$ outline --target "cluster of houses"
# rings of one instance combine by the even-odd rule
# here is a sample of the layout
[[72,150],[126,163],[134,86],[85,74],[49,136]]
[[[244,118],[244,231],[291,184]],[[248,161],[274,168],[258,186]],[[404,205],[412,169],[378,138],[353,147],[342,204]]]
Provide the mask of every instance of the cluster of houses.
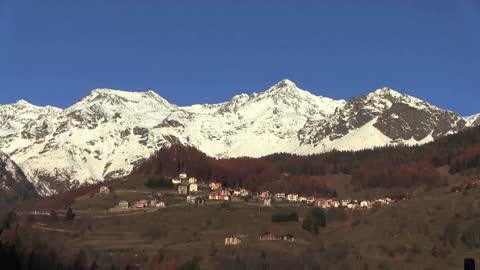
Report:
[[216,200],[227,201],[231,200],[232,196],[241,197],[246,197],[251,195],[251,192],[246,189],[242,188],[236,189],[231,189],[223,187],[222,183],[218,182],[211,182],[209,185],[210,191],[209,196],[209,200]]
[[188,195],[186,199],[187,200],[187,204],[195,206],[198,206],[205,205],[205,199],[199,196],[194,196]]
[[355,210],[360,209],[370,209],[376,206],[381,206],[388,205],[394,202],[391,198],[381,198],[380,199],[370,200],[364,200],[360,201],[356,200],[339,200],[323,199],[319,199],[315,200],[315,206],[326,209],[329,208],[343,208]]
[[291,234],[281,235],[279,236],[274,234],[270,232],[266,232],[261,235],[260,236],[260,240],[263,241],[283,241],[294,242],[295,240],[294,236]]
[[166,207],[166,203],[156,200],[158,199],[154,199],[150,200],[142,200],[136,201],[132,206],[128,201],[124,200],[121,200],[118,204],[118,208],[121,209],[138,208],[136,209],[151,208],[162,208]]
[[44,210],[32,209],[30,210],[16,210],[15,213],[17,215],[26,215],[43,216],[50,216],[55,214],[55,211],[51,210]]
[[[282,241],[293,242],[295,241],[295,237],[291,234],[280,235],[276,235],[270,232],[266,232],[262,234],[261,234],[259,238],[260,241]],[[243,241],[239,238],[241,237],[234,236],[230,236],[225,238],[225,245],[240,245]]]
[[394,202],[391,198],[383,198],[372,200],[337,200],[302,196],[298,194],[293,194],[277,193],[273,194],[268,191],[264,191],[254,194],[248,190],[243,188],[234,190],[223,187],[221,183],[215,182],[211,182],[209,185],[211,191],[209,194],[209,200],[219,200],[226,201],[231,200],[231,196],[242,197],[251,196],[252,194],[257,198],[263,201],[263,205],[268,207],[272,205],[272,201],[284,201],[305,203],[309,205],[324,208],[343,208],[355,210],[356,209],[369,209],[378,206],[388,205]]
[[230,236],[225,238],[225,245],[239,245],[243,242],[242,241],[239,237],[231,236]]
[[174,178],[172,179],[172,183],[177,186],[177,188],[178,194],[185,195],[192,193],[198,192],[199,188],[198,187],[198,182],[196,178],[192,177],[188,178],[186,173],[180,173],[178,177],[179,178]]

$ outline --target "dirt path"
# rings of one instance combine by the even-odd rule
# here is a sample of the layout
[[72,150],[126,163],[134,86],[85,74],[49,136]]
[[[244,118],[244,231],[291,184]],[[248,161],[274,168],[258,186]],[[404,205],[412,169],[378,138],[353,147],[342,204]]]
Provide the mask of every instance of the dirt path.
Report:
[[38,225],[33,225],[32,228],[38,229],[44,231],[58,232],[65,233],[80,233],[77,231],[62,229],[47,227],[42,226]]

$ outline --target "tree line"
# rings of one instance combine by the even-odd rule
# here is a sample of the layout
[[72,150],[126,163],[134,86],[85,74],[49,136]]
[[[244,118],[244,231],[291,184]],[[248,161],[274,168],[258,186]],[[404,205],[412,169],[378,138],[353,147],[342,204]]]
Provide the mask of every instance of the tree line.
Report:
[[365,188],[381,187],[386,188],[406,188],[422,185],[433,187],[445,184],[435,168],[443,166],[450,166],[450,173],[477,173],[480,166],[480,127],[465,130],[454,135],[444,137],[426,145],[418,146],[390,146],[354,152],[350,151],[333,151],[328,153],[305,156],[301,156],[289,154],[276,154],[260,158],[229,158],[221,159],[208,156],[202,152],[190,146],[175,145],[160,150],[144,162],[140,163],[133,171],[131,175],[158,175],[172,177],[182,171],[205,180],[217,180],[230,187],[244,187],[254,191],[267,189],[273,191],[299,193],[310,195],[335,196],[335,191],[327,186],[325,180],[329,175],[341,173],[352,176],[352,184],[358,187]]

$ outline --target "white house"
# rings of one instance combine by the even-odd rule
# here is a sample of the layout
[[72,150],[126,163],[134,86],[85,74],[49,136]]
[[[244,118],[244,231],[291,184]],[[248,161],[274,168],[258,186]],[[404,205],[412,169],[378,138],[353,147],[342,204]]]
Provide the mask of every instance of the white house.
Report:
[[198,185],[196,183],[193,183],[189,184],[189,191],[192,192],[197,192],[198,190]]
[[298,201],[298,196],[299,198],[298,194],[288,194],[287,199],[289,201]]
[[173,178],[172,181],[173,184],[176,185],[177,185],[181,184],[181,180],[179,179]]
[[197,179],[194,177],[190,177],[188,181],[189,184],[196,184],[197,183]]
[[272,205],[271,198],[266,198],[263,202],[263,206],[267,207],[271,207]]
[[180,179],[183,180],[187,178],[187,174],[185,173],[180,173],[179,176]]
[[240,196],[248,196],[252,193],[250,191],[244,188],[241,188],[240,191]]
[[163,202],[158,202],[156,205],[156,207],[161,208],[165,208],[166,206],[167,205]]
[[100,194],[109,194],[111,190],[110,187],[106,186],[101,186],[100,189]]
[[228,237],[226,237],[225,240],[225,245],[238,245],[242,243],[240,242],[242,242],[240,238],[232,236]]
[[336,208],[340,207],[340,205],[341,205],[339,201],[331,201],[330,205]]
[[371,204],[370,201],[367,201],[365,200],[360,202],[360,207],[365,208],[371,208]]

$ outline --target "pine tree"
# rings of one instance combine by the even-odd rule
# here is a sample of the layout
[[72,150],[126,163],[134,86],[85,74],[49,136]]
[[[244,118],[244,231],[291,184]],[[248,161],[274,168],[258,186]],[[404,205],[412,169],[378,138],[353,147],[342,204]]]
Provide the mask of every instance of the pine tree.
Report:
[[69,207],[66,214],[66,218],[69,222],[70,221],[74,220],[76,215],[73,211],[71,207]]

